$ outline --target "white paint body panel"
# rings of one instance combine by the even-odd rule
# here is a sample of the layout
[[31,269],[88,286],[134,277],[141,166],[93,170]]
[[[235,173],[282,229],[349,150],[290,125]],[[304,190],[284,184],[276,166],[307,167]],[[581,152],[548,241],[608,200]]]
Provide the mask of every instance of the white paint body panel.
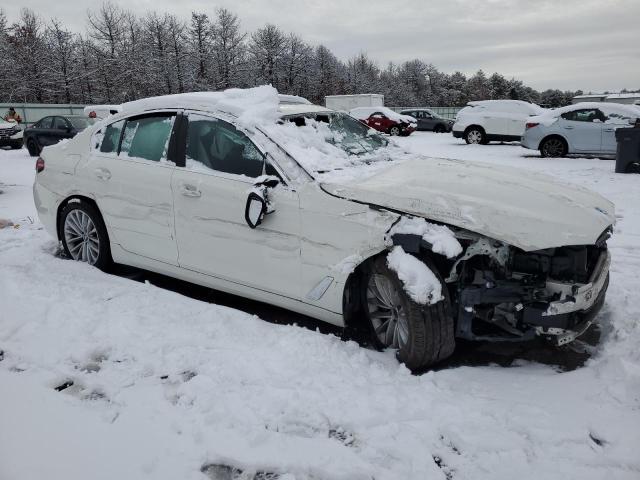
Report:
[[404,162],[390,167],[365,180],[324,186],[336,195],[413,214],[470,230],[528,251],[561,246],[593,244],[608,226],[614,223],[614,205],[599,195],[586,189],[557,182],[549,177],[529,172],[524,177],[522,171],[507,167],[498,168],[486,164],[440,159],[424,158]]

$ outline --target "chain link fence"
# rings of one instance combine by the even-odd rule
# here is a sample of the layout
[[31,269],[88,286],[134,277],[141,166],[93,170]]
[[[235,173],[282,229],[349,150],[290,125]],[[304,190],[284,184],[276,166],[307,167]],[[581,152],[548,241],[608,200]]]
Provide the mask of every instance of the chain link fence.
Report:
[[23,126],[29,126],[46,116],[55,115],[82,115],[85,105],[73,104],[47,104],[25,103],[0,103],[0,117],[4,118],[4,116],[8,113],[9,107],[13,107],[21,117]]

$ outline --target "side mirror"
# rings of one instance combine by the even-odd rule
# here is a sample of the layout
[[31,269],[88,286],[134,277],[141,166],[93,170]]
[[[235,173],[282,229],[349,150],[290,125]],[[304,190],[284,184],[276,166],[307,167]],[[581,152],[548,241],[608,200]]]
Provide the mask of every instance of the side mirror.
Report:
[[245,211],[245,220],[250,228],[255,229],[262,221],[267,211],[267,204],[263,197],[254,191],[251,191],[248,196]]

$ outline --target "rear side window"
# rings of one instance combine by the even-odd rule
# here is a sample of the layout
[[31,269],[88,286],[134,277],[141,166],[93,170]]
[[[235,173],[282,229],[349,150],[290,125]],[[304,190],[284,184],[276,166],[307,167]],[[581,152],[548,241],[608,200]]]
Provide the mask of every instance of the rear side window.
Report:
[[117,151],[121,133],[125,120],[121,120],[111,124],[106,127],[100,146],[99,151],[105,153],[116,153]]
[[158,161],[166,159],[169,142],[175,116],[174,114],[155,114],[142,117],[128,119],[126,123],[121,145],[120,150],[120,156],[138,158],[153,161]]
[[189,115],[186,155],[186,169],[197,170],[203,167],[211,170],[255,178],[263,174],[264,157],[247,136],[229,123],[214,118],[197,115]]

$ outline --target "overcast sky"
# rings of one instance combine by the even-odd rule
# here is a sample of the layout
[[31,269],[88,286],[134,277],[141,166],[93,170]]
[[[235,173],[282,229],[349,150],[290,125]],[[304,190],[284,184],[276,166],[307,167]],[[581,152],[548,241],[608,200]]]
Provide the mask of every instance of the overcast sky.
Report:
[[[416,58],[432,63],[441,70],[449,73],[458,70],[470,75],[480,68],[489,73],[496,71],[508,77],[515,77],[537,89],[555,88],[575,90],[596,91],[640,88],[640,0],[395,0],[159,0],[115,0],[117,4],[141,14],[149,10],[166,11],[188,20],[192,10],[213,14],[216,7],[223,6],[238,14],[244,29],[250,32],[268,22],[298,34],[311,44],[325,44],[343,61],[364,50],[383,67],[390,61],[397,63]],[[46,19],[56,17],[75,31],[83,31],[86,24],[86,9],[98,9],[103,0],[20,0],[3,4],[10,22],[18,18],[20,7],[29,7]]]

